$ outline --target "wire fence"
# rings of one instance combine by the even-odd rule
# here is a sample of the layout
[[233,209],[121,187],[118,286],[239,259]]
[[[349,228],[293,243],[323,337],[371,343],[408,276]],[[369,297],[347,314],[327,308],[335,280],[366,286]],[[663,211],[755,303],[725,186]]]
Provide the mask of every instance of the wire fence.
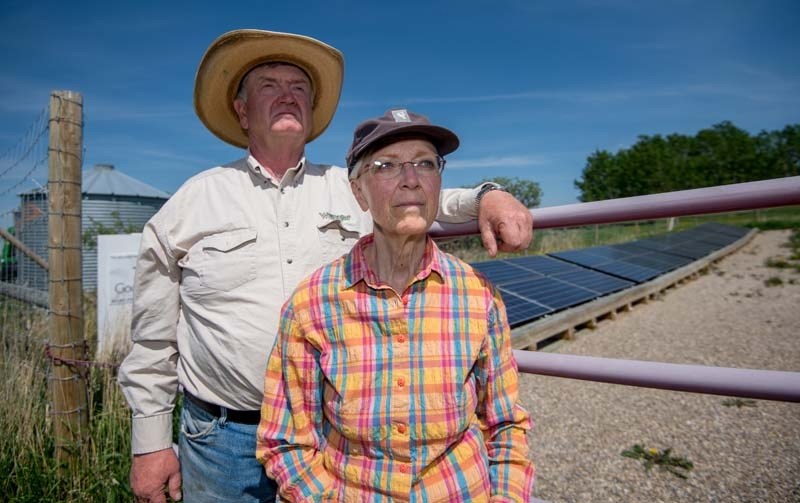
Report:
[[[74,363],[89,360],[83,324],[81,253],[81,176],[83,141],[83,108],[81,94],[69,91],[54,91],[50,97],[49,106],[39,115],[20,140],[0,155],[0,202],[4,219],[0,232],[4,241],[0,287],[0,312],[3,316],[3,325],[13,326],[10,334],[3,330],[3,349],[29,343],[30,328],[37,325],[47,336],[45,355],[49,363],[47,367],[48,411],[54,434],[55,458],[73,469],[78,458],[74,454],[83,445],[87,432],[88,377]],[[9,323],[8,316],[17,316],[13,323]],[[2,354],[5,360],[13,353]],[[34,305],[48,308],[38,310]],[[21,300],[21,306],[14,303]]]
[[[29,250],[46,259],[47,255],[47,211],[46,188],[48,177],[49,107],[45,107],[37,116],[19,140],[0,154],[0,229],[24,244]],[[1,280],[3,293],[42,305],[41,300],[47,289],[47,274],[39,264],[5,239],[3,243]]]

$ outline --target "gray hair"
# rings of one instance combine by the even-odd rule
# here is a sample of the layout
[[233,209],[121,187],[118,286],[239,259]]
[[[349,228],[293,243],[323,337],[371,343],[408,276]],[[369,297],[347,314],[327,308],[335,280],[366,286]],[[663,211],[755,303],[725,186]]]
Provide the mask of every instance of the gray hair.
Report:
[[374,151],[374,149],[363,153],[356,161],[353,165],[352,168],[348,166],[349,172],[349,179],[352,180],[356,179],[361,174],[361,170],[368,161],[366,161],[370,158]]
[[304,69],[292,63],[277,61],[270,61],[258,65],[250,69],[242,78],[239,84],[236,95],[236,99],[240,100],[246,103],[247,99],[246,82],[254,70],[264,67],[271,68],[281,66],[291,66],[296,68],[303,72],[311,85],[311,99],[313,104],[314,92],[313,81]]

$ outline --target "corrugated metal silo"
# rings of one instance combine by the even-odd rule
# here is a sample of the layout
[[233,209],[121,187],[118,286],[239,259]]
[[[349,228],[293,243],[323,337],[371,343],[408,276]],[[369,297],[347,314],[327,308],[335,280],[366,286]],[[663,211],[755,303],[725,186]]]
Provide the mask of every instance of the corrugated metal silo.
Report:
[[[140,232],[145,223],[156,213],[169,197],[167,193],[154,188],[114,169],[113,165],[99,164],[92,169],[84,171],[82,183],[82,229],[84,234],[101,226],[108,228],[126,227],[132,232]],[[83,284],[84,290],[95,290],[97,286],[97,260],[96,245],[90,246],[84,243],[82,256]]]
[[[118,229],[121,233],[125,228],[136,233],[156,213],[170,196],[166,193],[122,173],[109,164],[100,164],[82,172],[82,231],[84,235],[95,234],[98,229]],[[23,242],[46,260],[48,256],[47,213],[47,193],[42,188],[20,195],[21,203],[17,225],[17,233]],[[48,273],[18,251],[18,283],[42,290],[48,290]],[[83,290],[95,290],[97,286],[97,264],[96,239],[92,244],[84,241],[82,253]]]
[[[48,260],[48,207],[47,192],[43,187],[20,195],[20,209],[15,214],[15,229],[16,235],[28,248],[46,261]],[[16,249],[17,273],[16,283],[31,288],[43,291],[48,291],[48,273],[35,262],[20,251]]]

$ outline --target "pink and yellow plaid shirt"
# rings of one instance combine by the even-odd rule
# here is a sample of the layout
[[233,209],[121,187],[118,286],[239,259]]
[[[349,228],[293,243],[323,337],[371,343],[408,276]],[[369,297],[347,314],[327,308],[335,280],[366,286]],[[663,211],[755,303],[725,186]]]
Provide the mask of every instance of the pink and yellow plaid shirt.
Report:
[[292,501],[373,501],[391,498],[400,501],[530,501],[535,469],[528,457],[526,433],[531,427],[530,415],[517,403],[518,382],[504,306],[497,290],[467,264],[442,252],[429,238],[420,271],[401,295],[379,280],[366,264],[364,252],[374,242],[371,234],[361,239],[350,253],[320,269],[303,281],[283,308],[278,339],[268,362],[256,457],[265,465],[267,474],[278,482],[281,496]]

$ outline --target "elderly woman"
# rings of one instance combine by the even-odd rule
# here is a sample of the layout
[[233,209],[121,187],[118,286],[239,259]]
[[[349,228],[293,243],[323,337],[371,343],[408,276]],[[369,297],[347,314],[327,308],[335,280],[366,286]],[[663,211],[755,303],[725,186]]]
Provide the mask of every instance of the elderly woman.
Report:
[[279,483],[281,497],[291,501],[370,501],[394,499],[398,501],[530,501],[535,469],[528,457],[526,434],[531,425],[529,414],[517,403],[518,381],[504,306],[496,289],[466,263],[441,251],[426,234],[436,216],[444,158],[460,144],[455,134],[407,110],[390,110],[383,116],[358,125],[347,158],[353,194],[364,211],[371,211],[375,231],[361,239],[350,253],[316,271],[301,284],[283,307],[279,336],[268,363],[256,454],[270,476]]

